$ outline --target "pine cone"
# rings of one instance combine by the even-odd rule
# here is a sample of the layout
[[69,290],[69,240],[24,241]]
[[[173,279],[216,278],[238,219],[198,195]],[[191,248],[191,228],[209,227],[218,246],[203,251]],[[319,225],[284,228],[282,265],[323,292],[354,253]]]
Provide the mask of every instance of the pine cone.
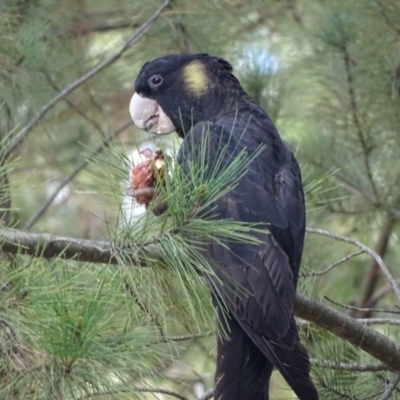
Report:
[[[147,148],[139,152],[146,157],[146,160],[138,164],[130,170],[129,181],[133,196],[138,203],[147,205],[153,198],[155,186],[164,180],[166,167],[163,155],[161,149],[157,149],[153,152]],[[134,193],[140,189],[151,189],[149,190],[141,190],[140,193]]]

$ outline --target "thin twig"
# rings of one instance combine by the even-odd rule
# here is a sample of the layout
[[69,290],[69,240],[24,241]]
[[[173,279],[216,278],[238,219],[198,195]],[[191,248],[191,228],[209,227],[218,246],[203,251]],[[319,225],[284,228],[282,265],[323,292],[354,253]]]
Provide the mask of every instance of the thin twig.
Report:
[[134,391],[145,393],[155,393],[162,394],[174,397],[180,400],[188,400],[188,398],[170,390],[162,389],[156,389],[148,388],[150,389],[142,388],[135,388]]
[[357,318],[357,321],[364,323],[368,325],[382,325],[380,324],[387,325],[400,325],[400,319],[384,318]]
[[[155,315],[148,309],[147,305],[143,304],[143,303],[136,292],[134,290],[132,286],[127,280],[128,279],[124,278],[124,282],[126,290],[127,290],[132,297],[139,308],[151,321],[157,328],[161,337],[164,338],[165,336],[164,330],[161,323],[158,319],[156,315]],[[163,340],[159,341],[163,343]]]
[[394,391],[395,391],[397,386],[400,381],[400,373],[398,372],[394,373],[393,373],[391,378],[384,391],[380,397],[379,396],[379,400],[388,400],[391,396]]
[[380,308],[362,308],[355,306],[348,305],[340,303],[326,296],[324,296],[325,299],[333,304],[334,304],[345,309],[363,312],[379,312],[383,313],[396,314],[396,315],[400,314],[400,312],[398,311]]
[[200,339],[211,336],[215,333],[213,332],[205,332],[207,333],[196,334],[177,336],[168,336],[157,342],[158,343],[163,342],[167,343],[172,341],[173,342],[178,342],[191,340],[196,339]]
[[311,364],[323,368],[344,370],[356,372],[366,372],[371,371],[375,372],[380,371],[387,371],[388,367],[382,363],[371,363],[367,364],[351,363],[338,362],[329,360],[323,360],[312,358],[310,360]]
[[26,125],[9,146],[6,156],[8,156],[14,152],[25,139],[32,130],[55,104],[83,84],[119,59],[128,49],[139,41],[149,30],[154,24],[162,13],[170,4],[170,0],[165,0],[163,4],[153,13],[151,17],[136,30],[124,43],[117,52],[102,62],[69,85],[54,97],[45,105],[41,109],[36,116],[32,118],[30,122]]
[[337,266],[342,264],[351,259],[359,255],[364,253],[364,251],[360,250],[344,257],[341,259],[333,263],[323,270],[321,271],[308,273],[300,274],[300,277],[315,277],[324,275]]
[[379,266],[383,274],[390,284],[397,298],[400,303],[400,290],[398,285],[380,256],[376,252],[357,240],[341,235],[336,234],[325,230],[312,228],[306,228],[307,232],[312,234],[316,234],[326,236],[347,243],[352,244],[358,247],[373,258]]
[[75,169],[72,173],[68,176],[55,188],[53,192],[43,204],[39,208],[29,219],[26,223],[23,229],[27,230],[31,228],[47,210],[64,187],[70,183],[89,163],[92,160],[98,155],[106,148],[108,147],[113,140],[134,123],[128,121],[119,128],[114,132],[104,139],[102,143],[90,154],[87,159],[83,160]]
[[[86,121],[94,126],[95,128],[102,136],[104,138],[106,135],[104,131],[100,125],[95,119],[90,117],[84,113],[80,107],[76,105],[70,100],[66,97],[63,100],[67,103],[70,108],[79,115]],[[43,73],[44,74],[46,79],[49,84],[54,90],[57,94],[61,91],[50,75],[49,71],[44,70]]]

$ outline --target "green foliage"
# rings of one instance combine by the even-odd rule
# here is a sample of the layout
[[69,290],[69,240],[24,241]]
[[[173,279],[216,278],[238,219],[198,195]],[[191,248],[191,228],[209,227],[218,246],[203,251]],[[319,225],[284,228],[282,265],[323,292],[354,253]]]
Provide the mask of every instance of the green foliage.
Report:
[[[5,0],[0,5],[0,213],[3,225],[23,228],[56,188],[108,136],[128,120],[128,105],[134,78],[145,61],[171,52],[208,52],[230,60],[247,91],[264,106],[300,161],[307,199],[308,225],[318,226],[355,237],[378,250],[386,238],[386,246],[382,252],[393,275],[398,276],[399,136],[400,69],[398,56],[400,8],[396,0],[356,1],[330,0],[173,1],[150,31],[118,60],[55,105],[8,160],[5,156],[10,144],[38,111],[63,89],[113,53],[124,40],[152,14],[162,1],[37,0],[33,1]],[[159,218],[135,206],[122,195],[131,164],[125,155],[137,146],[147,146],[153,139],[135,129],[123,131],[110,147],[69,182],[50,207],[35,222],[32,229],[64,235],[113,241],[119,261],[117,266],[82,264],[57,258],[49,262],[23,256],[2,255],[0,262],[1,289],[0,350],[0,398],[89,398],[97,393],[107,393],[101,398],[146,398],[137,388],[163,386],[194,399],[193,382],[205,379],[207,388],[212,385],[214,340],[197,337],[214,331],[213,312],[206,277],[213,274],[201,251],[203,243],[228,239],[251,242],[258,227],[200,218],[218,197],[233,187],[251,159],[243,152],[221,176],[206,177],[204,166],[191,165],[189,178],[170,160],[168,180],[158,191],[159,198],[168,203],[168,211]],[[341,303],[361,305],[371,261],[364,255],[359,255],[321,276],[300,278],[300,289],[320,299],[324,295]],[[377,399],[391,377],[386,373],[346,371],[315,366],[314,373],[324,399]],[[372,359],[328,333],[308,328],[303,333],[313,357],[334,362],[371,363]],[[355,249],[327,238],[307,237],[302,273],[321,271]],[[394,296],[386,290],[384,280],[374,280],[375,306],[393,308]],[[273,380],[271,397],[282,397],[281,382]],[[398,342],[398,329],[384,327],[381,331]],[[167,152],[173,146],[168,138],[155,143]],[[159,257],[149,259],[148,246],[157,247]],[[145,258],[149,268],[136,268]]]
[[[337,339],[332,334],[311,328],[307,332],[308,336],[308,340],[313,342],[314,357],[317,356],[320,361],[320,368],[314,368],[314,378],[320,387],[320,394],[321,398],[329,400],[344,399],[361,400],[376,399],[384,390],[390,378],[390,374],[382,371],[362,371],[363,367],[374,364],[373,358],[368,356],[357,348],[346,342]],[[399,393],[395,391],[390,399],[396,399],[400,398]],[[348,365],[350,369],[343,368],[343,364]]]
[[172,357],[168,347],[159,347],[155,325],[146,319],[137,305],[132,302],[122,283],[118,272],[110,269],[64,262],[56,259],[50,263],[37,261],[27,264],[26,258],[19,257],[15,260],[25,267],[15,270],[12,266],[2,265],[3,282],[8,282],[9,288],[2,291],[2,334],[3,348],[1,372],[2,379],[1,392],[2,398],[76,398],[114,388],[117,382],[120,387],[134,386],[132,382],[155,378],[154,366]]

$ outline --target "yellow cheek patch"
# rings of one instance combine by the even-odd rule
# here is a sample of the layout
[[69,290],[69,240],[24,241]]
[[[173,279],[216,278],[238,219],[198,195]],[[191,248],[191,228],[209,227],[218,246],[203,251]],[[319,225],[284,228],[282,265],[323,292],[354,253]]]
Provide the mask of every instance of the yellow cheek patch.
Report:
[[198,60],[192,62],[185,67],[183,72],[184,82],[186,87],[189,92],[197,96],[203,95],[207,93],[209,85],[209,79],[207,73],[206,66],[200,61],[196,61]]

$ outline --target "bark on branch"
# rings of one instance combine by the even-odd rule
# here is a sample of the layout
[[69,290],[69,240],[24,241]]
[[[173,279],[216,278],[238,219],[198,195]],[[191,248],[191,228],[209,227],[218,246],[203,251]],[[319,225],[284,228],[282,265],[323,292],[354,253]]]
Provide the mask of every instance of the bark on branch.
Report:
[[385,336],[353,318],[334,309],[316,300],[297,292],[295,304],[295,315],[311,322],[316,325],[329,331],[335,335],[349,342],[365,351],[386,365],[391,369],[398,370],[400,365],[400,348],[396,343]]
[[0,230],[0,247],[2,252],[8,252],[14,254],[22,254],[49,259],[56,257],[85,262],[116,264],[117,260],[113,255],[113,248],[110,242],[102,241],[95,241],[58,236],[48,234],[30,233],[26,233],[21,231],[8,229]]

